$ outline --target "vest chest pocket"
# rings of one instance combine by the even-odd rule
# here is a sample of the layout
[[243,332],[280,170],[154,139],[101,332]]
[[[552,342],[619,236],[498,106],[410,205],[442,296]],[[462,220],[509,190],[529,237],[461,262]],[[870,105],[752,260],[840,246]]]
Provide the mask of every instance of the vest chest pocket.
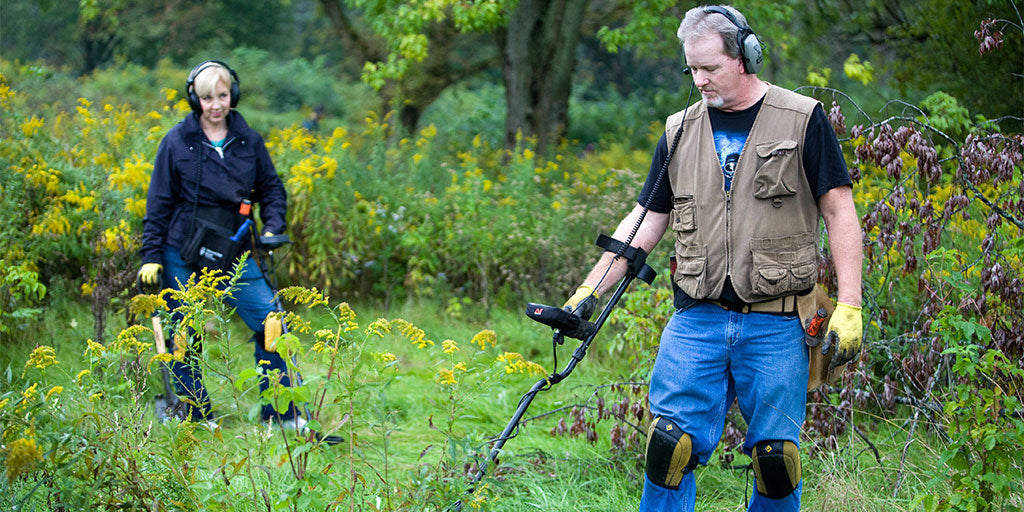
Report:
[[691,232],[696,230],[696,205],[693,196],[686,196],[673,197],[673,208],[671,214],[671,227],[674,231],[681,232]]
[[751,244],[752,258],[751,281],[753,292],[758,295],[774,297],[797,292],[810,288],[814,285],[817,268],[817,248],[814,235],[809,233],[799,235],[775,238],[753,239]]
[[756,151],[759,160],[765,160],[756,171],[754,178],[754,197],[760,199],[767,199],[797,194],[797,181],[800,177],[798,171],[798,166],[797,142],[792,140],[782,140],[757,144]]

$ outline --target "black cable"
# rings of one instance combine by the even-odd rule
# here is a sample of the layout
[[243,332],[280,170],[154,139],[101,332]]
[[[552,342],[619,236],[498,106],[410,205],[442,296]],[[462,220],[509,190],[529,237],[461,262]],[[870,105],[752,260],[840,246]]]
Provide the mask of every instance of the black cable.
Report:
[[[691,85],[686,102],[686,106],[683,111],[679,129],[674,137],[668,153],[663,163],[650,192],[644,202],[642,211],[635,223],[626,239],[619,247],[612,260],[606,268],[600,279],[593,289],[596,291],[607,277],[614,262],[620,258],[631,244],[649,210],[649,206],[654,197],[662,184],[667,173],[668,167],[675,153],[682,134],[684,130],[686,117],[692,97],[692,93],[695,87],[691,80]],[[574,308],[573,313],[575,314],[583,301]]]

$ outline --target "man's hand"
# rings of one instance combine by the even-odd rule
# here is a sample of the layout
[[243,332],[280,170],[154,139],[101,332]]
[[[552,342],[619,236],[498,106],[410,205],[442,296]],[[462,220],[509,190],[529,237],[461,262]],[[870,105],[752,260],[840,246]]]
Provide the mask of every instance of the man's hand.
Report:
[[267,237],[271,237],[275,234],[269,231],[265,231],[262,236]]
[[138,272],[138,275],[143,284],[154,285],[159,284],[159,277],[162,270],[162,265],[157,263],[147,263],[142,265],[142,266]]
[[595,310],[597,305],[598,295],[593,287],[584,284],[578,287],[574,294],[569,298],[562,308],[578,315],[585,320],[589,320]]
[[861,307],[852,305],[839,301],[829,322],[829,331],[828,336],[835,336],[838,340],[836,344],[836,352],[832,360],[831,367],[837,367],[851,361],[857,356],[861,348],[863,331],[861,313]]

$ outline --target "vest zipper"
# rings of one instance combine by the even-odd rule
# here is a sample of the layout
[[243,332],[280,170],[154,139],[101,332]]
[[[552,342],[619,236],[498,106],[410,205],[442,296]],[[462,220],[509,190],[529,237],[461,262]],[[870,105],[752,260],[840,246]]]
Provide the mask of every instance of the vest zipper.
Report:
[[731,260],[732,262],[731,253],[731,189],[726,191],[725,190],[726,210],[726,230],[725,237],[726,259],[727,268],[726,269],[726,278],[730,280],[731,272]]

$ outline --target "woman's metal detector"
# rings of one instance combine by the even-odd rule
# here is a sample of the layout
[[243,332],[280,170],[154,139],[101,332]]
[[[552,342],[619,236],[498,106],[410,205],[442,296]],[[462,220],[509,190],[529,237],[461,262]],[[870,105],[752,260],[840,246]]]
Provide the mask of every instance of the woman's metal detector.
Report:
[[[275,271],[274,251],[292,242],[287,234],[268,236],[256,236],[256,248],[265,254],[267,258],[257,257],[256,261],[274,295],[274,301],[275,311],[283,314],[285,310],[278,294],[278,289]],[[319,441],[332,445],[344,442],[344,438],[339,435],[326,435],[310,430]],[[290,375],[293,379],[292,385],[302,386],[302,378],[299,372],[295,371]],[[308,422],[312,420],[311,413],[306,405],[302,403],[302,412]],[[282,334],[288,332],[287,325],[282,322]],[[291,357],[293,366],[297,365],[294,355]]]

